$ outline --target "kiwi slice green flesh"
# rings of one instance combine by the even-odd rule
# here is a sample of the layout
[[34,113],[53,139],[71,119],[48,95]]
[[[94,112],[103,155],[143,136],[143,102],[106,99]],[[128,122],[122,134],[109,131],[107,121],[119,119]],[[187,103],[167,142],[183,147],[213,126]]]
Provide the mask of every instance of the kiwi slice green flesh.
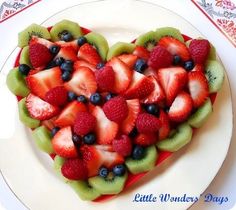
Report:
[[20,56],[19,63],[21,64],[25,64],[31,67],[32,67],[29,56],[29,46],[25,46],[22,50]]
[[184,124],[179,125],[176,130],[175,134],[172,135],[172,136],[165,139],[161,141],[160,141],[156,144],[157,148],[161,150],[166,151],[174,152],[178,150],[187,144],[191,140],[192,136],[192,128],[186,123],[182,123]]
[[35,142],[39,149],[49,154],[52,154],[54,152],[51,141],[51,135],[49,130],[44,126],[41,126],[32,131],[32,135]]
[[110,60],[111,58],[125,53],[130,54],[134,51],[135,47],[135,45],[131,43],[119,42],[116,43],[112,46],[110,48],[107,55],[107,60]]
[[105,178],[98,176],[93,177],[88,179],[89,185],[90,185],[100,193],[104,195],[107,194],[116,194],[120,193],[123,189],[126,181],[127,179],[127,173],[122,176],[114,176],[111,178]]
[[141,35],[136,39],[135,44],[136,45],[142,46],[146,48],[150,51],[152,50],[157,43],[158,37],[157,39],[157,35],[154,31],[150,31],[146,33]]
[[184,43],[184,39],[181,33],[178,29],[171,27],[161,27],[163,28],[158,28],[156,29],[156,33],[157,41],[159,41],[162,37],[166,36],[170,36],[175,38]]
[[41,38],[48,39],[52,38],[51,37],[49,31],[44,27],[36,24],[32,24],[25,29],[26,30],[21,31],[18,35],[18,46],[22,48],[28,45],[29,42],[32,36],[37,36]]
[[150,146],[146,148],[145,149],[145,155],[142,159],[138,160],[133,159],[130,157],[126,159],[125,164],[130,172],[133,174],[135,174],[143,172],[149,171],[155,167],[155,164],[158,157],[158,154],[156,149],[155,146]]
[[78,23],[72,21],[66,20],[62,20],[54,25],[50,31],[52,41],[57,41],[61,40],[61,34],[66,31],[70,33],[73,37],[73,39],[77,39],[78,37],[82,36],[82,32],[80,27]]
[[18,104],[19,116],[20,121],[25,125],[30,128],[36,128],[40,125],[40,121],[35,119],[31,118],[28,111],[26,107],[25,101],[26,99],[24,98],[20,100]]
[[192,127],[197,128],[201,127],[206,121],[211,114],[213,110],[212,108],[212,104],[210,99],[208,98],[202,106],[197,109],[195,113],[194,113],[189,117],[188,122]]
[[221,88],[224,80],[224,70],[223,66],[217,61],[215,60],[209,60],[206,62],[205,69],[205,74],[208,80],[209,90],[210,93],[214,93],[218,92]]
[[91,32],[85,35],[86,40],[87,38],[88,43],[92,44],[98,51],[99,54],[103,61],[105,61],[107,56],[107,53],[109,48],[107,40],[100,34],[93,32]]

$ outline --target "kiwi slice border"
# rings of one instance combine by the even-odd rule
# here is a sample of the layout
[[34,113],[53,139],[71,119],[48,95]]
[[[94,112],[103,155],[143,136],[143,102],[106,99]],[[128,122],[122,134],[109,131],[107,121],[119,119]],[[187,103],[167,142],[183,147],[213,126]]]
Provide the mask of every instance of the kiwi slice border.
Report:
[[155,32],[156,33],[157,41],[159,41],[162,37],[169,36],[173,37],[173,38],[177,39],[181,42],[184,43],[184,39],[181,33],[177,28],[171,27],[160,27],[162,28],[157,28]]

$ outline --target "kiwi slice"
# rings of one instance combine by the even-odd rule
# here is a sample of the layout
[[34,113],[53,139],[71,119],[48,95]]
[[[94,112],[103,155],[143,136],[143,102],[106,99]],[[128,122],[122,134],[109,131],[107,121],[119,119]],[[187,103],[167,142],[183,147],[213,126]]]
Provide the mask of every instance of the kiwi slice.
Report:
[[142,46],[146,47],[149,51],[151,51],[157,43],[158,39],[157,35],[154,31],[150,31],[146,33],[141,35],[136,39],[135,44],[136,45]]
[[177,127],[176,132],[171,136],[161,141],[160,141],[156,144],[157,148],[161,150],[166,151],[174,152],[178,150],[187,144],[191,140],[192,136],[192,128],[187,123],[183,123]]
[[21,64],[25,64],[31,67],[32,67],[29,56],[29,46],[25,46],[22,50],[20,56],[19,63]]
[[130,172],[133,174],[135,174],[148,171],[154,168],[155,166],[156,161],[158,157],[158,153],[155,147],[156,146],[150,146],[146,148],[145,149],[145,154],[143,158],[139,160],[132,159],[131,157],[127,158],[125,162],[125,164]]
[[36,119],[31,118],[28,111],[25,103],[26,99],[27,98],[24,98],[20,100],[18,104],[19,116],[20,121],[25,125],[30,128],[35,128],[39,126],[40,125],[40,121]]
[[57,41],[61,40],[61,34],[65,32],[66,31],[70,33],[73,37],[73,39],[77,39],[78,37],[82,36],[82,32],[80,27],[78,23],[67,20],[62,20],[54,25],[50,31],[52,41]]
[[49,130],[44,126],[41,126],[39,127],[34,130],[33,129],[32,135],[39,149],[49,154],[52,154],[54,152],[51,141],[51,135]]
[[32,24],[25,29],[26,30],[21,31],[18,35],[18,46],[22,48],[28,45],[29,42],[32,36],[37,36],[41,38],[48,39],[52,38],[51,37],[49,31],[44,27],[36,24]]
[[201,127],[206,121],[211,114],[213,110],[212,108],[212,104],[210,99],[208,98],[202,106],[197,109],[195,113],[194,113],[189,117],[188,122],[192,127],[197,128]]
[[61,168],[65,161],[65,158],[61,157],[58,155],[57,154],[54,158],[54,166],[53,164],[55,171],[59,174],[61,174]]
[[116,194],[120,193],[123,189],[128,176],[127,177],[127,173],[122,176],[115,176],[111,173],[110,173],[107,178],[105,178],[98,176],[93,177],[88,179],[89,185],[90,185],[100,193],[104,195],[107,194]]
[[206,62],[205,69],[205,74],[208,80],[209,87],[209,91],[210,93],[214,93],[218,92],[221,88],[224,80],[224,69],[223,67],[218,61],[214,60],[209,60]]
[[116,43],[112,46],[110,48],[107,55],[107,60],[110,60],[111,58],[125,53],[130,54],[134,51],[135,48],[135,44],[122,42],[118,42]]
[[107,40],[100,34],[93,32],[89,32],[91,33],[86,34],[85,37],[87,39],[88,43],[92,44],[98,51],[100,56],[101,56],[102,60],[105,61],[107,56],[107,53],[109,48]]
[[181,33],[178,29],[171,27],[164,27],[160,28],[157,28],[156,31],[157,41],[159,41],[162,37],[166,36],[170,36],[175,38],[184,43],[184,39]]

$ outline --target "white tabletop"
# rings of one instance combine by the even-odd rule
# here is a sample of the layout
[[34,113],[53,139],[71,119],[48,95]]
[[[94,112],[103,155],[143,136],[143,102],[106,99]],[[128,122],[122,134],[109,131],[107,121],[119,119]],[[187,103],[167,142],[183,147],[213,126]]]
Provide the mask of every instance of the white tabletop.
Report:
[[[172,1],[174,0],[145,0],[160,5],[175,12],[189,21],[216,47],[217,52],[221,59],[225,67],[230,80],[234,110],[236,107],[236,49],[226,38],[190,0]],[[83,2],[89,2],[85,0],[58,1],[56,0],[41,0],[41,1],[29,8],[13,17],[10,18],[4,22],[0,23],[0,35],[1,33],[0,44],[1,48],[0,53],[0,68],[8,56],[15,47],[17,42],[17,38],[16,34],[24,28],[33,22],[40,23],[53,14],[63,9],[77,4]],[[219,172],[205,192],[220,196],[227,196],[230,200],[225,204],[219,205],[215,203],[207,203],[201,200],[191,207],[191,210],[226,210],[230,209],[235,205],[236,199],[236,152],[234,151],[236,147],[236,131],[233,134],[231,145],[225,161]],[[0,209],[4,208],[8,210],[25,210],[25,208],[10,190],[0,175]],[[2,111],[0,107],[0,117]],[[4,131],[1,131],[2,135],[4,135]],[[236,116],[234,112],[234,120]]]

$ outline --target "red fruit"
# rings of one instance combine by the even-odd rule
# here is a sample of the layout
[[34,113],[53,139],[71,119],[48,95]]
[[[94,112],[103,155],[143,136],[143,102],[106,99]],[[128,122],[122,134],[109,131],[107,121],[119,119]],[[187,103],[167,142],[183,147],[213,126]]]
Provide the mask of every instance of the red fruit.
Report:
[[195,64],[194,68],[190,71],[200,71],[204,73],[205,72],[204,65],[200,64]]
[[43,70],[41,70],[31,69],[28,74],[28,76],[33,75],[41,71]]
[[77,60],[79,61],[75,61],[73,66],[74,70],[76,70],[81,67],[87,67],[94,72],[96,71],[96,66],[91,64],[87,62],[82,60]]
[[131,154],[132,150],[132,143],[130,139],[127,135],[123,135],[118,139],[114,139],[112,142],[112,144],[113,150],[124,157],[129,156]]
[[96,66],[98,64],[102,61],[100,56],[95,48],[91,45],[87,43],[86,43],[84,44],[83,44],[80,48],[78,52],[78,58],[79,58],[86,61],[91,64]]
[[44,101],[31,93],[27,96],[26,101],[26,106],[29,113],[31,117],[32,117],[39,120],[44,120],[49,119],[58,114],[59,112],[59,108],[52,105]]
[[113,90],[113,86],[115,81],[115,74],[111,66],[104,66],[104,67],[96,71],[95,72],[96,81],[98,86],[101,91],[107,91],[109,92]]
[[57,106],[62,106],[66,104],[67,100],[67,90],[62,86],[58,86],[56,87],[55,87],[49,90],[45,95],[45,101],[46,101],[51,104]]
[[186,120],[191,113],[193,105],[192,99],[190,95],[187,93],[183,91],[177,95],[177,96],[170,107],[168,114],[170,120],[173,121],[178,122],[182,122]]
[[141,109],[139,99],[133,99],[131,100],[127,100],[128,110],[128,115],[124,121],[122,123],[120,127],[120,131],[125,134],[129,134],[132,130],[134,128],[137,117]]
[[194,107],[196,108],[202,105],[205,101],[209,94],[208,80],[206,78],[204,74],[200,71],[195,71],[193,72],[189,72],[188,77],[188,86],[190,94],[192,98]]
[[119,123],[123,121],[127,117],[128,113],[128,108],[126,100],[122,97],[120,96],[116,96],[118,97],[115,97],[106,102],[103,107],[103,110],[105,114],[108,119],[117,123]]
[[188,76],[186,71],[181,67],[169,67],[171,68],[167,68],[159,69],[158,74],[158,80],[160,83],[165,93],[166,97],[167,106],[170,106],[177,95],[183,88],[185,85],[187,81]]
[[158,103],[164,100],[165,99],[165,95],[163,90],[162,89],[162,88],[155,77],[156,76],[149,76],[148,78],[152,81],[154,85],[154,89],[147,97],[142,100],[142,102],[146,104],[147,102],[147,104],[154,103]]
[[55,125],[59,127],[71,126],[75,124],[74,123],[78,113],[81,112],[86,112],[87,110],[86,106],[82,103],[77,101],[72,101],[74,102],[70,102],[62,111],[58,117],[54,122]]
[[124,96],[127,99],[132,99],[137,98],[141,99],[149,95],[154,89],[154,83],[147,77],[142,74],[135,71],[134,70],[132,81],[128,89],[125,91]]
[[150,114],[146,113],[140,113],[137,118],[136,123],[137,131],[138,129],[139,133],[150,133],[157,132],[161,126],[161,124],[160,120],[156,117]]
[[29,58],[31,63],[34,68],[40,69],[44,69],[48,63],[52,60],[53,56],[52,55],[47,47],[43,45],[38,43],[34,43],[29,45]]
[[55,153],[60,156],[66,158],[75,158],[78,156],[76,147],[75,146],[72,140],[72,131],[70,126],[66,126],[68,127],[61,128],[55,135],[52,140],[52,145]]
[[88,112],[79,112],[75,120],[74,128],[74,132],[78,135],[85,135],[92,131],[93,131],[94,128],[96,124],[96,119],[93,115]]
[[118,58],[114,57],[105,65],[112,67],[115,73],[115,81],[113,91],[115,93],[120,93],[126,90],[130,84],[132,76],[133,71],[129,69],[129,67],[123,62]]
[[59,52],[55,58],[55,59],[61,57],[65,59],[66,60],[70,60],[74,62],[75,61],[79,58],[77,58],[76,52],[73,47],[69,46],[64,46],[66,47],[61,47],[60,51]]
[[173,57],[171,53],[167,51],[164,47],[160,46],[155,46],[157,47],[154,47],[150,54],[150,56],[148,60],[148,65],[152,68],[157,70],[157,69],[161,68],[168,67],[172,64],[173,60]]
[[97,85],[94,73],[93,71],[86,67],[80,67],[73,72],[71,80],[65,83],[64,84],[65,88],[70,91],[74,92],[78,95],[84,95],[89,98],[91,94],[96,92],[97,88]]
[[51,118],[50,119],[41,121],[41,125],[43,125],[50,130],[52,130],[55,126],[54,122],[57,117],[56,115],[55,117]]
[[116,137],[118,130],[118,124],[109,120],[104,113],[102,109],[98,106],[91,106],[90,109],[92,110],[90,110],[93,116],[95,116],[95,117],[97,121],[95,128],[96,137],[98,144],[111,144],[113,139]]
[[41,38],[37,36],[32,36],[30,40],[30,45],[38,43],[37,44],[45,45],[44,46],[48,48],[49,48],[56,45],[55,44],[55,43],[52,42],[43,38]]
[[136,62],[138,57],[136,55],[130,54],[123,54],[117,57],[123,62],[131,69],[133,69],[134,66]]
[[63,83],[62,79],[61,78],[61,71],[59,67],[55,67],[47,70],[41,71],[32,75],[27,76],[26,79],[27,84],[32,93],[38,96],[43,99],[44,99],[46,93],[51,89],[57,86],[61,86]]
[[170,132],[170,127],[168,115],[162,110],[160,110],[159,121],[160,119],[161,125],[161,126],[158,133],[159,138],[157,139],[162,140],[168,137]]
[[75,52],[77,52],[79,48],[78,43],[77,45],[77,40],[73,40],[73,41],[66,42],[64,41],[60,41],[54,42],[62,48],[66,47],[70,47],[74,49]]
[[194,63],[199,64],[204,64],[208,57],[208,56],[210,49],[210,44],[208,40],[202,39],[201,40],[193,39],[190,44],[189,46],[189,50],[192,58],[194,62]]
[[66,160],[61,168],[61,171],[62,175],[68,179],[73,180],[86,180],[88,177],[88,171],[86,166],[83,160],[76,158],[78,159],[68,159]]
[[159,40],[158,45],[159,45],[163,47],[173,55],[179,55],[183,61],[186,61],[191,59],[190,54],[188,50],[188,49],[185,44],[179,41],[179,40],[169,36],[165,36]]
[[149,146],[155,144],[157,141],[157,135],[154,133],[149,133],[147,134],[141,133],[137,135],[134,140],[134,143],[141,146]]
[[147,61],[149,59],[150,53],[145,47],[141,46],[136,46],[133,52],[133,54],[138,56],[138,57],[143,59]]

